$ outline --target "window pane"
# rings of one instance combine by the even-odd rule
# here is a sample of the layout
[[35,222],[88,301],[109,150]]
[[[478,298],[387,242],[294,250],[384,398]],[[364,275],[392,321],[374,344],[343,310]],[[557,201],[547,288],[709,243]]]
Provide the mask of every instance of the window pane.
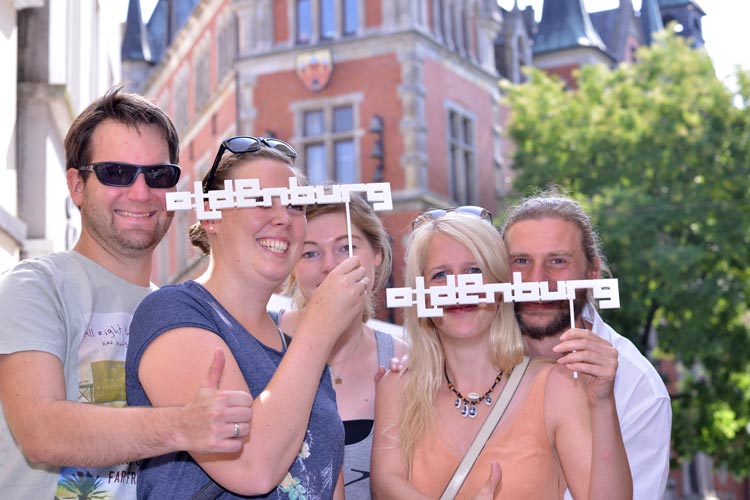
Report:
[[350,105],[346,107],[342,107],[334,108],[333,116],[334,121],[333,132],[339,132],[353,130],[354,126],[353,121],[353,109]]
[[438,34],[442,35],[443,31],[443,7],[439,1],[437,6],[435,4],[433,15],[434,31]]
[[347,35],[355,34],[357,32],[358,24],[358,0],[344,0],[344,21],[343,32]]
[[322,110],[317,110],[315,111],[309,111],[304,113],[304,136],[310,137],[311,136],[319,136],[324,134],[324,116]]
[[472,118],[456,110],[448,110],[447,116],[449,132],[449,169],[451,184],[450,194],[458,204],[469,204],[474,203],[476,198],[475,173],[475,152],[473,144],[473,131],[475,124]]
[[462,8],[461,13],[462,43],[464,50],[467,54],[471,54],[471,48],[469,43],[470,37],[470,26],[467,20],[466,10]]
[[321,0],[321,10],[320,14],[321,30],[321,38],[333,38],[335,35],[335,23],[334,0]]
[[351,140],[343,140],[335,142],[335,168],[336,182],[343,184],[351,184],[358,182],[354,153],[354,142]]
[[297,40],[304,43],[309,42],[311,38],[311,9],[310,0],[297,0]]
[[470,146],[472,141],[471,122],[467,117],[462,120],[463,128],[463,135],[462,139],[465,144]]
[[443,2],[442,14],[443,28],[442,30],[444,39],[449,42],[449,43],[453,41],[452,36],[452,13],[449,5],[447,5]]
[[461,137],[460,132],[460,126],[459,122],[461,120],[457,113],[450,111],[449,116],[450,138],[455,141],[460,141]]
[[324,144],[312,144],[305,147],[306,174],[309,185],[318,185],[325,184],[328,179],[326,163],[326,152]]

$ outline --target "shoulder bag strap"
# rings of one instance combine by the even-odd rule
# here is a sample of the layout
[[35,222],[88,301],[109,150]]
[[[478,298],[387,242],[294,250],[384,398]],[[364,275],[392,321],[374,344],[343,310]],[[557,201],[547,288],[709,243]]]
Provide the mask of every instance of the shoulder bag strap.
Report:
[[517,389],[529,362],[529,357],[525,355],[521,363],[515,366],[501,394],[468,450],[442,494],[439,500],[452,500],[461,487],[466,477],[506,409]]

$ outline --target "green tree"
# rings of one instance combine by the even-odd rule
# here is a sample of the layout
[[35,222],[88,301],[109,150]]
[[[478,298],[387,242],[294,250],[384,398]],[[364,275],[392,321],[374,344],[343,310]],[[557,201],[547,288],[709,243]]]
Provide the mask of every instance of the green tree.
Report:
[[656,332],[659,340],[651,358],[675,361],[676,373],[666,375],[673,388],[673,448],[681,458],[688,458],[698,451],[709,453],[740,476],[750,473],[750,75],[738,71],[738,90],[734,93],[718,80],[706,52],[691,49],[684,40],[665,31],[655,44],[638,52],[638,64],[623,64],[614,69],[591,65],[580,68],[577,89],[566,89],[560,80],[533,69],[528,83],[521,85],[502,84],[512,113],[508,131],[517,148],[514,154],[514,191],[520,196],[552,183],[561,185],[586,205],[599,228],[614,276],[620,281],[621,309],[605,313],[609,322],[646,352],[649,336]]

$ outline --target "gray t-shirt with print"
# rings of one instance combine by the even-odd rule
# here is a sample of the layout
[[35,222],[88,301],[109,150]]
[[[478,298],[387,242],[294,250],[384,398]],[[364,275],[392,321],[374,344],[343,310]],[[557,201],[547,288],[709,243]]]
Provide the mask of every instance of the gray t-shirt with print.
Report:
[[[51,354],[60,359],[63,368],[67,400],[113,406],[126,406],[124,365],[132,315],[138,304],[153,288],[135,286],[73,250],[21,262],[0,276],[0,355],[26,351],[39,351]],[[77,490],[92,489],[101,496],[116,500],[135,499],[137,465],[124,463],[101,468],[53,467],[29,464],[14,440],[2,411],[0,411],[0,489],[4,498],[26,498],[43,499],[77,497]]]

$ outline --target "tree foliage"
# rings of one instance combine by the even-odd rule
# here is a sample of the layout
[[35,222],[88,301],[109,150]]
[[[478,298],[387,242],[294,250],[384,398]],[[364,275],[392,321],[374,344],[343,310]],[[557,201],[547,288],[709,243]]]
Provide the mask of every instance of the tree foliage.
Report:
[[577,89],[565,89],[563,81],[532,69],[528,84],[503,85],[512,114],[508,131],[517,148],[514,154],[514,191],[520,196],[554,182],[584,202],[599,229],[613,273],[620,280],[621,309],[607,313],[607,320],[646,353],[654,331],[658,339],[651,359],[673,361],[677,371],[666,375],[673,397],[673,448],[682,459],[702,450],[724,463],[738,476],[750,472],[750,77],[738,70],[738,90],[730,91],[716,76],[710,60],[704,51],[691,49],[684,39],[664,32],[653,45],[637,52],[638,62],[613,69],[591,65],[579,69]]

